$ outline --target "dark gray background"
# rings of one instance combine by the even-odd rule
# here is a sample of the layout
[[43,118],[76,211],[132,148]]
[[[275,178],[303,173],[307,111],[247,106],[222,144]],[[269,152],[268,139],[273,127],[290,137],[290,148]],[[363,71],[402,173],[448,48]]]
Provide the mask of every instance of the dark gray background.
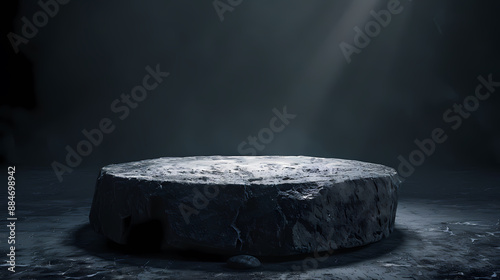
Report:
[[[352,43],[355,26],[362,27],[371,19],[370,11],[384,8],[388,1],[245,0],[231,12],[226,12],[221,23],[211,1],[124,1],[70,0],[16,55],[6,37],[9,32],[21,33],[21,17],[31,18],[40,9],[36,0],[4,1],[0,10],[1,32],[0,165],[16,165],[17,262],[19,271],[13,274],[3,268],[0,272],[14,279],[36,278],[59,279],[70,277],[121,277],[189,279],[208,277],[250,279],[302,278],[419,279],[492,278],[498,274],[500,175],[499,88],[454,132],[442,118],[444,112],[474,92],[479,74],[500,81],[499,1],[431,0],[400,0],[404,10],[348,64],[339,49],[340,42]],[[406,158],[416,147],[413,140],[428,138],[434,128],[442,127],[449,137],[400,187],[395,233],[383,241],[355,251],[332,255],[316,269],[300,272],[291,271],[294,264],[303,265],[303,259],[287,262],[263,262],[263,269],[245,273],[233,272],[218,258],[185,256],[179,259],[163,255],[133,255],[107,246],[104,239],[89,228],[88,219],[98,168],[113,163],[166,156],[211,155],[238,155],[237,146],[248,137],[267,127],[273,115],[272,109],[284,107],[298,116],[258,154],[306,155],[355,159],[397,167],[399,154]],[[97,128],[100,120],[108,116],[117,127],[61,182],[52,170],[51,162],[65,162],[66,146],[74,147],[83,139],[82,130]],[[109,109],[112,102],[142,82],[146,65],[157,65],[172,74],[122,121]],[[0,191],[0,200],[7,204],[7,191]],[[0,240],[7,240],[7,230],[0,231]],[[0,181],[7,182],[7,174],[3,168]]]
[[[210,155],[236,155],[238,144],[267,126],[273,116],[272,109],[287,106],[289,112],[298,116],[258,154],[305,155],[357,159],[397,167],[399,154],[406,156],[417,147],[412,141],[429,137],[434,128],[443,127],[450,137],[425,161],[426,166],[484,166],[500,164],[500,133],[498,129],[500,90],[481,103],[479,109],[455,132],[443,121],[442,114],[455,103],[461,103],[463,98],[474,93],[478,75],[493,74],[493,80],[500,80],[498,1],[401,1],[404,11],[393,17],[390,23],[361,53],[353,56],[349,65],[338,48],[341,41],[353,44],[354,26],[363,28],[366,21],[372,19],[368,12],[385,8],[387,2],[379,1],[375,6],[366,2],[334,1],[244,1],[220,21],[211,1],[74,1],[60,7],[59,13],[15,55],[5,34],[12,31],[20,33],[22,15],[30,18],[40,8],[35,1],[10,1],[2,11],[3,56],[2,95],[0,108],[3,163],[49,167],[53,161],[64,162],[66,144],[73,147],[84,138],[80,130],[96,128],[100,119],[110,116],[117,128],[83,160],[81,167],[167,156]],[[121,122],[110,109],[111,102],[141,83],[147,65],[157,65],[172,74]]]

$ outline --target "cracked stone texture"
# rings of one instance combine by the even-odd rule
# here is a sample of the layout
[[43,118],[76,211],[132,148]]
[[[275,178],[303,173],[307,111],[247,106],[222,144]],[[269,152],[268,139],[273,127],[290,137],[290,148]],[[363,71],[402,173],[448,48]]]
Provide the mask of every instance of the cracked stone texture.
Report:
[[89,218],[93,229],[115,242],[122,244],[130,243],[134,240],[151,241],[158,235],[158,245],[163,249],[188,249],[229,255],[246,254],[257,256],[280,256],[327,251],[364,245],[385,238],[393,231],[397,205],[397,192],[400,182],[394,169],[381,165],[350,160],[320,158],[300,156],[208,156],[204,157],[172,157],[109,165],[102,168],[97,182]]

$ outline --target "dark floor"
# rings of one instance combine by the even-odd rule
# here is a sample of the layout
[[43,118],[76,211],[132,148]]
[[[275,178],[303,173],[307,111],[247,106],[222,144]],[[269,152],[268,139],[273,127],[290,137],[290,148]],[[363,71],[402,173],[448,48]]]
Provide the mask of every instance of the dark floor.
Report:
[[[387,239],[361,248],[336,252],[331,255],[307,256],[275,260],[263,260],[263,266],[259,269],[243,272],[232,270],[226,267],[223,258],[192,253],[131,253],[109,243],[91,230],[88,224],[88,217],[97,170],[78,169],[68,176],[63,183],[59,183],[50,169],[16,167],[17,188],[16,269],[15,273],[7,272],[7,264],[3,260],[0,278],[21,279],[156,279],[161,277],[171,279],[392,279],[497,279],[500,272],[500,170],[491,168],[466,168],[449,171],[429,170],[416,174],[405,181],[401,189],[395,232]],[[7,251],[7,232],[3,223],[0,234],[2,253]],[[3,192],[1,201],[8,201]]]

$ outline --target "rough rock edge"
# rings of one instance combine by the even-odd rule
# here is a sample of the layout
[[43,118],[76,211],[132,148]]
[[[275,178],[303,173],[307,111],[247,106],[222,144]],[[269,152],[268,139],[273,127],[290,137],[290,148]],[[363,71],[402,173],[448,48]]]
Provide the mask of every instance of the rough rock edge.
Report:
[[394,171],[385,176],[348,180],[338,183],[324,184],[326,183],[283,184],[270,188],[266,185],[210,185],[219,187],[220,194],[209,201],[209,204],[196,215],[191,215],[188,225],[177,207],[183,203],[192,206],[193,188],[203,191],[199,184],[183,184],[176,182],[160,182],[156,180],[127,179],[109,174],[104,167],[98,179],[90,216],[91,223],[95,230],[118,243],[126,244],[131,228],[153,220],[161,222],[164,237],[161,248],[193,249],[222,254],[283,255],[317,252],[353,247],[375,242],[389,235],[393,230],[397,204],[397,189],[401,182]]

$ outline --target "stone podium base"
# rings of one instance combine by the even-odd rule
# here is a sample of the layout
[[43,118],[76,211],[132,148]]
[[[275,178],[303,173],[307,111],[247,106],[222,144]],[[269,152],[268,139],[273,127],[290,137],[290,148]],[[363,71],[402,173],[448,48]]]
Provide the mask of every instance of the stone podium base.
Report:
[[350,160],[332,159],[298,156],[208,156],[195,157],[163,158],[111,165],[103,167],[98,178],[89,218],[94,230],[119,244],[149,244],[164,249],[186,249],[226,255],[247,254],[258,256],[280,256],[327,251],[364,245],[385,238],[393,231],[397,205],[397,192],[400,182],[395,170],[381,165]]

